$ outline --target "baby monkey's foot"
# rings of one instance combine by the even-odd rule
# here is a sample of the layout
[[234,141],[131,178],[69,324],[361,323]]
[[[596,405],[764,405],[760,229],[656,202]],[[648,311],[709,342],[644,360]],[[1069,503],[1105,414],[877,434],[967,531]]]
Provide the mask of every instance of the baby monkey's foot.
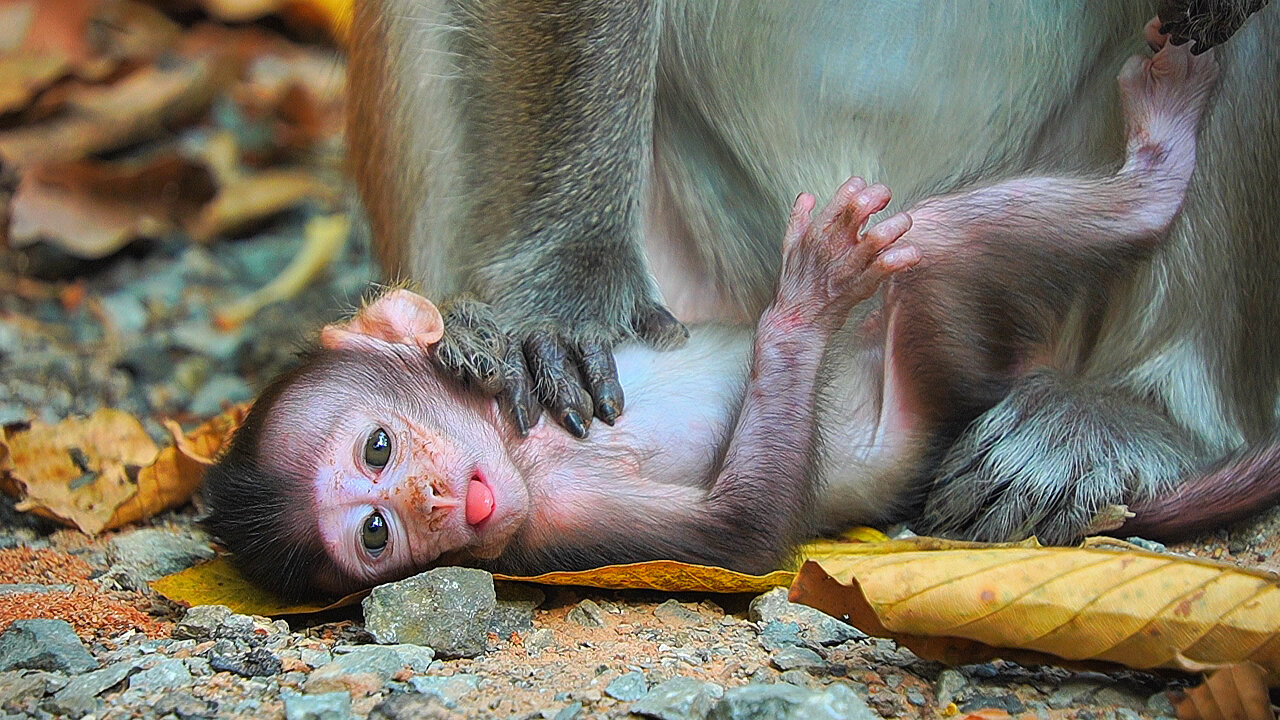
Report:
[[891,196],[887,187],[877,184],[869,186],[861,178],[853,177],[840,187],[831,201],[815,219],[810,217],[816,203],[814,197],[806,193],[800,195],[793,206],[783,243],[783,267],[775,308],[799,321],[815,323],[832,333],[842,326],[853,307],[872,296],[887,276],[916,264],[920,258],[918,249],[897,242],[911,227],[912,219],[907,213],[898,213],[865,229],[871,216],[887,207]]

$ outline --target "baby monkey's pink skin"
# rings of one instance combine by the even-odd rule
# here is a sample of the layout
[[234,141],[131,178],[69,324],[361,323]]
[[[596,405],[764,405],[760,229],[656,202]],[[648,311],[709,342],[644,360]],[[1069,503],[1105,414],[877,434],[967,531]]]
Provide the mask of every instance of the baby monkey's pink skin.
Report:
[[[325,329],[321,342],[329,351],[361,353],[365,367],[387,362],[398,404],[350,396],[329,433],[331,451],[319,462],[313,490],[319,535],[344,581],[321,583],[336,591],[401,575],[442,559],[524,572],[546,566],[573,567],[667,556],[719,562],[748,549],[735,565],[754,571],[775,567],[789,543],[776,542],[809,528],[793,510],[811,505],[813,492],[809,472],[814,436],[813,397],[820,362],[829,342],[855,305],[871,297],[886,277],[919,262],[919,252],[897,242],[912,224],[907,214],[897,214],[866,229],[869,217],[888,205],[889,190],[854,178],[842,185],[829,205],[813,218],[814,198],[806,193],[797,199],[783,240],[784,267],[776,300],[758,322],[750,374],[733,423],[729,396],[743,393],[741,370],[707,364],[718,362],[704,350],[666,354],[644,353],[644,362],[669,367],[682,359],[695,365],[684,369],[707,384],[702,392],[708,418],[689,418],[680,398],[661,408],[642,387],[630,392],[642,402],[614,427],[603,427],[582,443],[545,424],[521,440],[494,407],[440,381],[421,363],[423,350],[440,337],[441,319],[430,302],[405,290],[391,290],[361,310],[350,323]],[[390,437],[391,454],[382,467],[372,467],[363,456],[367,438],[381,427]],[[387,542],[368,548],[364,526],[375,512],[387,526]],[[284,445],[296,426],[266,424],[266,442]],[[651,375],[624,354],[620,370],[627,381]],[[320,404],[343,389],[312,387],[301,402]],[[576,559],[585,548],[607,544],[616,550],[592,549],[589,562]]]
[[[431,303],[405,290],[391,290],[321,337],[323,349],[264,393],[229,450],[207,479],[208,527],[231,548],[249,574],[290,594],[359,589],[445,563],[480,565],[498,571],[532,573],[667,558],[754,571],[773,570],[799,539],[818,530],[901,517],[934,450],[1001,397],[1017,376],[1056,359],[1045,357],[1049,339],[1069,313],[1100,306],[1107,287],[1153,250],[1181,205],[1194,164],[1196,123],[1217,71],[1210,52],[1194,58],[1183,48],[1164,47],[1153,60],[1135,59],[1120,77],[1129,140],[1126,163],[1108,178],[1030,177],[927,200],[909,212],[870,222],[890,201],[889,189],[852,177],[815,218],[813,196],[798,196],[786,228],[778,293],[754,330],[695,327],[686,347],[668,353],[627,346],[616,353],[629,410],[612,426],[599,426],[582,442],[544,421],[520,439],[493,402],[440,379],[427,356],[443,325]],[[884,313],[869,298],[891,277]]]

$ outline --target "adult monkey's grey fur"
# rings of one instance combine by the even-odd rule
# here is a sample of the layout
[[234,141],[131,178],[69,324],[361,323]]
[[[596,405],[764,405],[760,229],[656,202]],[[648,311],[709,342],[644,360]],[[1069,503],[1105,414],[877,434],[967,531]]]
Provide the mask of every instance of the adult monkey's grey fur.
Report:
[[[1119,163],[1121,135],[1113,79],[1122,61],[1143,46],[1139,27],[1158,10],[1156,2],[807,2],[671,0],[667,2],[385,0],[357,4],[352,62],[352,150],[382,260],[435,296],[468,290],[491,305],[496,323],[526,350],[540,393],[558,420],[583,433],[592,414],[612,421],[622,405],[605,365],[587,364],[587,390],[579,388],[575,353],[599,359],[612,341],[636,335],[655,344],[679,343],[682,329],[664,317],[662,302],[681,320],[749,321],[767,303],[777,272],[780,221],[798,190],[832,187],[849,174],[865,175],[893,186],[902,207],[932,193],[1028,171],[1094,170]],[[1190,469],[1221,461],[1220,482],[1232,482],[1231,457],[1270,457],[1280,395],[1280,214],[1274,192],[1280,185],[1280,10],[1259,11],[1222,47],[1219,95],[1204,122],[1197,175],[1173,237],[1135,279],[1090,297],[1036,372],[968,429],[945,458],[922,528],[996,539],[1034,532],[1051,541],[1069,541],[1102,507],[1159,497]],[[1223,17],[1238,25],[1256,2],[1224,0],[1192,5],[1193,21],[1170,20],[1176,32],[1216,42]],[[497,374],[509,353],[472,340],[471,325],[454,323],[448,337],[466,366]],[[883,516],[910,514],[896,499],[929,486],[930,478],[885,480]]]

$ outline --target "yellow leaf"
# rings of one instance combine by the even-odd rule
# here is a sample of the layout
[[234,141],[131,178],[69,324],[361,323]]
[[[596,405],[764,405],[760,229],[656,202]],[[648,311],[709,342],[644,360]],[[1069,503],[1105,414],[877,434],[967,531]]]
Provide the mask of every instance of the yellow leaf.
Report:
[[867,633],[892,637],[923,657],[951,662],[969,662],[995,657],[1119,663],[1134,668],[1195,669],[1251,660],[1261,666],[1272,683],[1280,682],[1280,589],[1274,576],[1210,562],[1133,550],[1121,552],[1087,548],[1046,548],[1024,545],[990,546],[922,539],[852,547],[804,564],[793,586],[791,598],[845,618]]
[[315,613],[356,604],[366,595],[367,590],[333,601],[327,600],[309,603],[289,602],[268,591],[250,583],[240,574],[227,556],[220,556],[212,560],[151,582],[151,587],[163,596],[185,606],[213,604],[224,605],[239,613],[255,615],[273,616]]
[[721,593],[760,593],[776,587],[789,585],[794,577],[794,572],[780,570],[761,576],[754,576],[716,567],[696,565],[666,560],[661,560],[603,567],[584,571],[547,573],[534,576],[518,576],[494,575],[496,579],[530,582],[547,585],[566,585],[612,589],[645,589],[671,592],[686,591]]

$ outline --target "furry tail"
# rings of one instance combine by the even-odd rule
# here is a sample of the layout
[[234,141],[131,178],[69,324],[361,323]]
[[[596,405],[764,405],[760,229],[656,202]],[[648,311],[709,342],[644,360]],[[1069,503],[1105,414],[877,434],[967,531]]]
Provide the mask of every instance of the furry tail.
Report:
[[1267,509],[1280,501],[1280,434],[1273,434],[1268,440],[1234,453],[1189,478],[1167,493],[1135,503],[1129,510],[1135,514],[1119,528],[1108,533],[1119,536],[1139,536],[1159,540],[1174,540],[1226,525]]

